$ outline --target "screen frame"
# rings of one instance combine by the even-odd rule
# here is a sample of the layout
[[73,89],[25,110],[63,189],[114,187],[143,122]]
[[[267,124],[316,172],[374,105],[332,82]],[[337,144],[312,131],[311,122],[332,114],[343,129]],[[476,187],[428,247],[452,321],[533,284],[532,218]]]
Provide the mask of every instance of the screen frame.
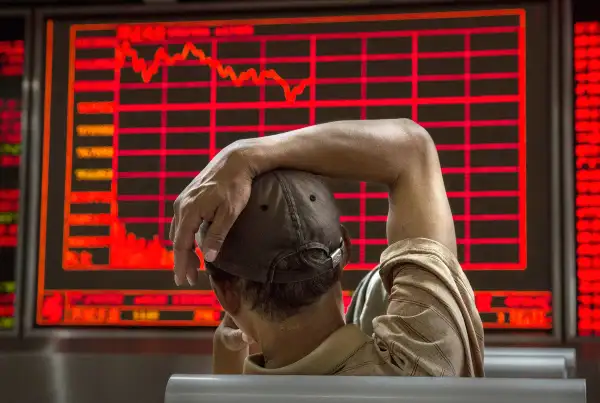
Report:
[[14,324],[12,329],[0,331],[0,338],[13,338],[19,336],[22,332],[24,313],[24,306],[25,286],[24,282],[26,270],[25,257],[24,252],[28,241],[27,230],[28,230],[26,217],[30,216],[27,209],[27,194],[28,188],[27,183],[29,163],[28,158],[29,154],[30,124],[31,106],[30,102],[31,78],[31,68],[33,64],[32,39],[32,23],[33,15],[30,9],[24,8],[12,8],[0,10],[0,20],[4,18],[24,18],[24,60],[22,84],[21,113],[21,150],[19,170],[19,214],[16,257],[13,269],[15,282]]
[[[326,0],[322,1],[306,0],[283,3],[265,0],[253,2],[230,2],[191,4],[99,6],[66,8],[41,8],[35,12],[36,35],[35,40],[35,60],[32,122],[31,161],[40,161],[43,135],[43,93],[41,89],[45,73],[45,55],[46,23],[48,19],[65,17],[98,18],[114,16],[115,12],[122,16],[140,17],[161,15],[167,18],[189,12],[203,12],[278,11],[337,10],[351,6],[366,12],[379,7],[422,7],[428,5],[455,7],[457,2],[450,0],[431,0],[424,3],[417,0],[383,0],[350,2],[346,0]],[[117,338],[154,338],[158,337],[175,338],[187,338],[191,337],[204,339],[212,337],[213,329],[185,330],[174,328],[154,330],[113,328],[103,329],[89,328],[40,328],[35,326],[37,291],[38,242],[41,169],[32,169],[29,174],[28,221],[27,263],[26,267],[28,276],[27,288],[26,313],[24,320],[25,337],[53,336],[75,338],[96,338],[100,337]],[[551,279],[553,298],[553,331],[547,335],[525,333],[500,335],[496,334],[485,335],[488,344],[507,344],[530,343],[556,344],[562,340],[563,326],[561,281],[560,224],[553,223],[551,241],[552,250]],[[545,4],[548,8],[549,28],[551,52],[549,56],[553,70],[550,79],[553,89],[559,82],[559,71],[557,66],[561,52],[555,49],[559,37],[558,24],[560,8],[558,0],[531,0],[529,4]],[[551,125],[551,157],[550,200],[552,212],[560,211],[560,170],[558,154],[560,130],[559,123],[552,120]],[[494,0],[476,0],[467,2],[464,7],[498,7]],[[552,91],[549,112],[557,110],[560,106],[560,91]],[[501,2],[507,7],[519,4],[510,0]]]

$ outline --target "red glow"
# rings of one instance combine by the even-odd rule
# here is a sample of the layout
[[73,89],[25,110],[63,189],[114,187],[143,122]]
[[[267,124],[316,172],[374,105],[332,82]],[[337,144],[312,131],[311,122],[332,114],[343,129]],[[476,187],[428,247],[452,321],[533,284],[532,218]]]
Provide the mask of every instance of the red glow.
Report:
[[[0,98],[0,248],[15,249],[17,245],[18,235],[18,218],[19,190],[4,183],[4,178],[18,185],[17,180],[21,149],[21,121],[20,100],[13,98]],[[22,42],[0,42],[0,75],[16,75],[20,74],[15,68],[22,67]],[[0,328],[9,328],[13,326],[15,296],[14,292],[15,286],[14,281],[0,283]],[[0,271],[8,271],[11,275],[14,268],[14,253],[5,255],[1,253]],[[3,59],[3,55],[9,55]]]
[[[159,236],[147,240],[126,232],[125,225],[156,224],[164,237],[164,227],[171,221],[161,213],[148,217],[115,217],[120,202],[158,202],[162,205],[175,199],[176,194],[165,194],[165,180],[172,178],[193,178],[198,171],[181,171],[161,169],[157,171],[119,171],[118,158],[159,156],[163,167],[167,156],[212,156],[220,150],[213,146],[220,132],[267,132],[293,130],[304,125],[265,125],[264,115],[266,108],[308,107],[313,117],[316,109],[323,107],[359,107],[412,105],[416,116],[415,105],[450,104],[466,105],[495,102],[522,102],[522,94],[507,95],[471,96],[469,83],[476,80],[519,79],[520,72],[478,73],[435,75],[414,74],[410,76],[371,77],[363,70],[364,77],[334,78],[317,78],[313,67],[308,78],[284,80],[272,70],[266,69],[267,63],[307,63],[314,67],[322,63],[360,61],[413,60],[436,58],[447,59],[520,55],[519,49],[477,50],[454,52],[421,52],[415,47],[411,53],[369,54],[365,43],[370,38],[416,37],[443,34],[438,30],[374,32],[334,34],[319,34],[315,40],[356,38],[364,44],[363,55],[318,56],[313,52],[304,57],[217,58],[217,41],[227,42],[232,38],[200,38],[211,51],[211,58],[196,45],[165,34],[172,30],[198,29],[193,24],[164,28],[155,24],[138,26],[119,26],[117,36],[121,42],[108,38],[94,37],[76,38],[76,46],[89,49],[116,46],[115,59],[78,58],[73,66],[77,70],[115,70],[115,77],[120,77],[124,68],[129,68],[142,76],[142,83],[114,81],[74,81],[72,90],[80,92],[114,91],[114,101],[77,103],[78,113],[112,113],[114,117],[113,152],[112,168],[109,172],[89,173],[89,177],[104,175],[113,182],[111,192],[88,194],[84,192],[71,193],[71,203],[110,203],[111,214],[71,214],[68,219],[69,225],[111,225],[111,236],[102,238],[68,237],[67,244],[84,251],[69,251],[65,260],[65,269],[84,269],[89,265],[95,267],[172,269],[172,255],[169,241]],[[445,143],[442,138],[438,140],[439,152],[461,152],[465,154],[465,166],[442,167],[445,175],[462,175],[465,179],[465,190],[448,192],[448,197],[464,199],[465,212],[454,217],[465,224],[465,236],[458,239],[459,245],[464,245],[465,257],[462,263],[465,269],[506,269],[525,268],[525,255],[517,262],[500,263],[492,262],[471,263],[470,258],[472,245],[518,245],[523,252],[525,242],[524,231],[511,237],[481,238],[469,232],[471,222],[504,220],[522,222],[525,203],[523,189],[509,190],[472,190],[467,179],[476,174],[524,174],[524,166],[470,166],[468,155],[487,150],[516,150],[522,154],[521,143],[502,142],[481,144],[474,143],[466,136],[463,144]],[[162,88],[166,98],[165,88],[223,87],[243,85],[247,80],[262,87],[275,85],[284,88],[284,102],[261,101],[250,102],[171,103],[165,101],[154,104],[121,104],[119,100],[121,91],[128,90]],[[410,98],[370,99],[366,97],[366,84],[411,82],[415,91],[419,82],[453,81],[465,81],[465,97],[420,97],[416,91]],[[171,127],[166,124],[166,111],[214,110],[257,109],[261,112],[258,126],[219,126],[211,119],[211,125]],[[166,144],[166,136],[172,133],[208,133],[211,145],[205,149],[170,149],[163,146],[159,149],[119,149],[118,135],[160,133],[162,144]],[[358,261],[350,264],[347,269],[366,269],[374,265],[366,262],[366,247],[386,244],[385,237],[366,239],[366,224],[377,220],[375,215],[366,214],[366,202],[372,198],[387,198],[387,194],[368,192],[365,185],[357,192],[336,193],[336,198],[343,200],[359,199],[362,204],[358,215],[343,215],[344,222],[358,222],[360,235],[352,241],[359,249]],[[311,89],[309,100],[295,100],[310,83],[311,87],[321,85],[352,84],[363,85],[362,98],[331,101],[318,100]],[[470,212],[471,200],[484,197],[520,198],[519,214],[474,214]],[[210,81],[181,82],[168,80],[167,65],[206,65],[215,73]],[[464,121],[448,122],[441,121],[423,122],[424,127],[431,129],[457,127],[466,131],[476,127],[519,126],[522,120],[475,120],[467,116]],[[119,179],[155,179],[159,181],[160,195],[120,195],[116,188]],[[160,111],[163,124],[157,127],[117,127],[120,114],[128,112],[147,112]],[[447,30],[444,34],[469,36],[479,34],[516,31],[515,27],[480,28]],[[148,61],[140,57],[137,50],[132,47],[133,42],[155,45],[154,58]],[[110,258],[108,264],[92,258],[93,252],[84,249],[110,247]],[[253,69],[237,74],[232,66],[239,63],[260,64],[260,73]],[[264,40],[309,40],[314,35],[280,35]],[[165,43],[182,45],[183,51],[171,55],[167,53]],[[153,82],[153,77],[158,76],[164,65],[160,82]],[[247,41],[253,37],[247,36],[238,40]],[[217,75],[226,80],[217,80]]]
[[13,41],[0,41],[0,76],[20,76],[23,74],[24,54],[24,42],[20,40]]
[[600,148],[600,115],[598,109],[600,105],[600,83],[600,35],[596,32],[597,22],[591,23],[579,23],[575,25],[574,45],[575,93],[575,130],[576,206],[577,278],[578,283],[577,294],[578,318],[577,322],[578,334],[582,336],[600,335],[600,264]]
[[[283,20],[225,21],[212,25],[196,22],[135,24],[73,25],[70,31],[63,244],[63,268],[67,270],[172,270],[173,256],[167,234],[172,213],[170,208],[179,188],[232,139],[293,130],[333,118],[335,109],[354,113],[363,120],[384,112],[394,117],[411,115],[433,133],[442,159],[449,199],[461,210],[455,212],[454,221],[463,229],[458,240],[464,270],[523,270],[527,267],[526,240],[524,10],[428,13],[419,20],[418,14],[318,18],[302,18],[300,34],[270,34],[259,26],[283,24]],[[87,291],[48,290],[44,284],[45,266],[53,250],[40,251],[39,294],[46,314],[37,316],[38,324],[144,326],[208,326],[217,324],[223,312],[210,291],[139,291],[125,290]],[[335,196],[340,203],[343,222],[351,227],[357,252],[348,269],[369,270],[377,264],[376,256],[385,246],[386,193],[365,183],[336,189]],[[476,301],[487,328],[551,329],[550,292],[477,291]],[[492,15],[517,15],[515,26],[494,26],[493,18],[474,27],[436,28],[435,18],[486,18]],[[399,23],[415,19],[423,29],[368,31],[363,22],[387,20]],[[494,60],[507,57],[519,62],[515,71],[495,71],[493,66],[480,73],[474,64],[484,58],[490,67]],[[483,42],[485,35],[514,33],[515,41],[479,50],[474,41]],[[47,120],[44,173],[47,179],[54,157],[47,151],[58,135]],[[511,104],[520,110],[515,118],[502,119],[489,112],[495,105]],[[481,224],[505,221],[509,230],[492,239],[481,230]],[[426,48],[422,43],[437,43],[440,36],[456,36],[458,49]],[[463,112],[440,120],[436,113],[427,117],[426,109],[437,106]],[[346,24],[361,23],[349,32],[332,33],[322,27],[342,21]],[[383,40],[406,45],[377,48],[373,44]],[[229,118],[230,111],[256,115],[256,118]],[[421,71],[423,63],[441,66],[439,71]],[[452,61],[465,67],[458,72],[444,68]],[[336,48],[336,43],[355,43],[354,50]],[[46,98],[46,115],[51,116],[53,96]],[[489,154],[507,153],[505,158],[488,159]],[[49,23],[49,43],[52,48],[54,29]],[[47,66],[53,67],[52,52],[48,52]],[[41,249],[52,243],[41,236]],[[344,292],[344,303],[350,303],[351,292]],[[494,198],[500,208],[486,208]],[[135,125],[127,119],[134,116],[141,118]],[[288,119],[273,119],[272,115],[288,115]],[[78,49],[101,50],[96,55]],[[51,239],[45,225],[39,231]],[[400,91],[384,91],[397,84]],[[507,262],[503,250],[514,256]],[[51,83],[52,70],[47,71],[47,81]],[[497,130],[493,139],[485,135]]]
[[[223,311],[213,292],[197,290],[175,291],[151,291],[141,290],[105,291],[101,290],[87,291],[67,291],[57,290],[48,292],[44,295],[41,324],[54,324],[61,323],[65,325],[122,326],[163,326],[167,325],[180,326],[216,326],[220,320]],[[520,292],[500,291],[484,291],[474,293],[478,311],[487,316],[483,326],[488,329],[516,328],[523,329],[550,329],[552,325],[551,310],[547,307],[538,307],[536,301],[551,301],[551,294],[547,292],[524,291]],[[174,311],[187,314],[188,319],[173,320],[168,318],[169,313]],[[344,290],[343,301],[346,310],[351,301],[352,293]],[[517,300],[521,303],[508,305],[509,300]]]
[[15,306],[15,286],[14,282],[0,282],[0,328],[8,328],[12,327],[13,320],[15,311],[14,304]]
[[[139,237],[127,231],[124,224],[118,222],[110,223],[110,216],[104,216],[106,220],[95,221],[91,215],[80,215],[88,219],[87,223],[77,223],[81,225],[111,225],[111,237],[101,238],[104,242],[98,242],[98,237],[78,237],[81,241],[77,243],[77,248],[109,248],[110,252],[108,267],[122,269],[141,269],[146,270],[150,268],[173,270],[173,251],[166,248],[156,235],[151,241]],[[67,252],[64,263],[64,269],[87,269],[99,263],[93,261],[92,252],[86,250],[79,252],[71,250]],[[197,248],[196,252],[201,256],[201,252]]]
[[44,296],[43,301],[41,308],[41,316],[44,322],[51,324],[55,324],[60,322],[63,318],[64,304],[64,300],[63,296],[59,293],[52,293],[52,294]]
[[114,106],[112,102],[79,102],[77,105],[78,113],[83,114],[106,114],[113,113],[114,109]]

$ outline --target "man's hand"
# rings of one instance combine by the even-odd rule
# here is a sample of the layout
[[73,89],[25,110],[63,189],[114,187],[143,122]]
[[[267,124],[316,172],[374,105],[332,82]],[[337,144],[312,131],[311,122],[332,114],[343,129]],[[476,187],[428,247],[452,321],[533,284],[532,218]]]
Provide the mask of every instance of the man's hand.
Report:
[[247,336],[236,324],[230,316],[226,314],[223,320],[217,328],[214,335],[215,342],[220,343],[230,351],[240,351],[254,343],[251,337]]
[[231,317],[226,314],[223,320],[214,333],[213,344],[213,374],[243,374],[244,361],[251,351],[256,350],[257,345],[239,329]]
[[178,197],[174,203],[174,215],[170,230],[170,238],[173,243],[174,259],[175,283],[179,285],[183,284],[186,278],[190,286],[196,282],[200,265],[199,259],[195,252],[195,235],[203,223],[206,227],[206,233],[200,248],[206,261],[213,261],[216,257],[227,233],[249,200],[253,176],[252,170],[234,144],[222,150],[193,180]]

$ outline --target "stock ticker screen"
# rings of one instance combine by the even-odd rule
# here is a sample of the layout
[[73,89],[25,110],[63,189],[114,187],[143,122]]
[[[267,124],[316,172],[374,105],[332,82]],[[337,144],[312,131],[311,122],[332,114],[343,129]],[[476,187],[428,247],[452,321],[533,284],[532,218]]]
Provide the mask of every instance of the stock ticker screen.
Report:
[[[76,21],[56,20],[47,22],[43,160],[36,326],[192,327],[217,325],[223,313],[205,277],[193,288],[179,289],[173,285],[173,256],[168,235],[175,197],[218,151],[237,139],[270,135],[324,122],[351,119],[412,118],[428,129],[437,144],[456,227],[460,260],[476,292],[476,301],[487,330],[535,330],[541,333],[552,330],[552,294],[549,250],[549,177],[547,110],[547,61],[546,8],[530,6],[523,9],[469,10],[403,14],[362,14],[258,15],[243,19],[193,20],[160,18],[161,23],[147,20]],[[347,304],[360,279],[377,264],[386,244],[387,193],[379,184],[331,181],[343,222],[353,237],[353,261],[346,267],[343,282]]]
[[19,172],[21,140],[21,110],[22,84],[24,60],[24,46],[25,22],[24,18],[14,18],[0,17],[0,331],[13,328],[15,312],[15,282],[19,189]]
[[574,13],[573,51],[574,91],[574,148],[576,197],[575,202],[576,243],[577,319],[577,336],[600,336],[600,171],[597,166],[600,160],[600,13],[594,7],[587,7],[581,2],[575,2]]

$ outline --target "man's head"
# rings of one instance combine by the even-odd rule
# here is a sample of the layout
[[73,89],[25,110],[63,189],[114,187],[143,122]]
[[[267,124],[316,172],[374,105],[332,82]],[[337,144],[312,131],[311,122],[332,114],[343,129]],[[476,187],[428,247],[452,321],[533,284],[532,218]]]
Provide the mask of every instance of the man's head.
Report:
[[[342,308],[340,281],[341,271],[347,261],[349,246],[346,234],[339,222],[339,217],[333,196],[322,179],[309,173],[294,171],[274,171],[257,177],[254,181],[249,202],[229,232],[217,258],[205,266],[213,287],[222,306],[234,319],[243,331],[256,339],[255,329],[258,321],[274,323],[281,323],[323,303],[341,314]],[[319,308],[313,316],[323,309]]]

